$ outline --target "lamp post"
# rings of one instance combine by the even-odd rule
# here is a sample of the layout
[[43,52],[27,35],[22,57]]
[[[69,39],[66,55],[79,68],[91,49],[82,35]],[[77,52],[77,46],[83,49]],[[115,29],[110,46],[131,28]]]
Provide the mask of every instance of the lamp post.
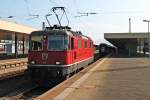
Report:
[[143,20],[143,22],[147,22],[148,24],[148,51],[149,53],[148,54],[150,58],[150,39],[149,35],[150,37],[149,33],[150,35],[149,30],[149,24],[150,20]]

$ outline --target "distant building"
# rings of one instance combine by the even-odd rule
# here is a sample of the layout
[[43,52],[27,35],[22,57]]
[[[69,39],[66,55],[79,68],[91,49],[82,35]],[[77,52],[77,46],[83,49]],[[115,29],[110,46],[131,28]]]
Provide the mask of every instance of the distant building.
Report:
[[29,35],[32,31],[39,30],[28,26],[22,25],[12,22],[0,20],[0,56],[4,56],[5,54],[5,56],[9,55],[13,55],[18,56],[18,54],[27,54],[28,52],[29,45],[28,38],[29,40]]

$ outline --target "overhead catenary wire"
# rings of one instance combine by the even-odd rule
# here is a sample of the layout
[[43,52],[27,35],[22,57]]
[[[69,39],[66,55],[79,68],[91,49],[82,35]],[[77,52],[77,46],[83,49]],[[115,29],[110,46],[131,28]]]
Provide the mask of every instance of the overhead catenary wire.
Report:
[[[34,14],[30,12],[30,6],[29,8],[30,2],[28,0],[24,0],[24,1],[26,4],[26,6],[29,18],[25,19],[28,20],[32,20],[36,18],[38,18],[42,15],[36,14]],[[31,17],[31,18],[30,19],[30,17]]]
[[56,6],[62,6],[52,0],[48,0],[51,1],[49,2],[55,5]]
[[[80,6],[78,2],[80,0],[72,0],[72,3],[74,3],[73,7],[70,7],[71,4],[69,4],[71,3],[64,0],[48,0],[52,5],[49,6],[55,5],[56,6],[60,6],[64,5],[66,9],[66,13],[69,14],[68,19],[73,18],[79,20],[81,20],[79,21],[80,23],[83,18],[84,19],[84,17],[82,18],[78,18],[82,16],[86,16],[86,14],[84,15],[85,14],[79,15],[77,15],[77,12],[81,12],[82,13],[80,10],[82,9],[79,8]],[[22,0],[25,2],[27,11],[27,15],[12,15],[4,16],[0,16],[0,19],[17,19],[19,18],[29,20],[33,20],[37,18],[40,18],[45,16],[45,14],[43,14],[43,15],[39,13],[40,14],[36,14],[30,13],[34,10],[30,8],[32,7],[31,4],[30,0]],[[118,11],[117,10],[115,11],[116,10],[112,11],[108,11],[104,10],[105,11],[101,10],[103,11],[97,11],[96,13],[98,14],[95,14],[99,16],[103,15],[122,14],[137,14],[141,13],[141,14],[145,13],[149,13],[150,11],[146,10],[148,11],[127,11],[129,10],[125,11],[120,11],[122,10]],[[62,16],[60,19],[62,20]],[[86,12],[89,13],[91,12]],[[76,9],[76,13],[75,11]],[[62,2],[59,2],[60,1]]]
[[24,0],[24,1],[26,4],[26,6],[28,14],[32,14],[30,12],[29,6],[29,4],[28,0]]

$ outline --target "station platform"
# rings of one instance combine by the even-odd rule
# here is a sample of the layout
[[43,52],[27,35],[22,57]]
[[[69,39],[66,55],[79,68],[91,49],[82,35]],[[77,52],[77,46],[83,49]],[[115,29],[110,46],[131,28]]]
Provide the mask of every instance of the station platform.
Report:
[[0,60],[0,65],[6,63],[7,63],[10,62],[8,63],[12,62],[23,61],[27,61],[27,58],[19,58],[15,59],[10,59]]
[[[87,72],[80,78],[67,87],[63,90],[56,88],[57,90],[55,90],[54,89],[48,93],[47,91],[47,100],[49,100],[48,96],[52,97],[53,99],[54,100],[150,100],[150,58],[143,57],[135,58],[125,58],[121,57],[117,58],[109,57],[110,58],[105,58],[97,63],[96,65]],[[58,94],[53,97],[52,95],[55,94],[52,92],[58,92]],[[60,93],[57,91],[58,90],[63,92]],[[46,93],[45,96],[46,98]]]
[[24,72],[25,69],[26,71],[27,67],[27,58],[17,58],[19,59],[14,59],[0,60],[0,80],[10,77],[11,77],[15,76]]

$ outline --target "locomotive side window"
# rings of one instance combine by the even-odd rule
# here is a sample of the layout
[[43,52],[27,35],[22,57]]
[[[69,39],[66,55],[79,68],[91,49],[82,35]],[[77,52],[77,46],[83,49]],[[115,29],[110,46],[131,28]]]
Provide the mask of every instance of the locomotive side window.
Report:
[[41,51],[42,49],[42,44],[43,36],[41,35],[42,36],[37,35],[39,36],[35,35],[32,35],[31,38],[31,43],[30,47],[32,51]]
[[90,48],[92,48],[92,42],[90,42]]
[[85,40],[84,44],[84,48],[87,48],[87,41]]
[[78,39],[78,48],[81,48],[81,39]]
[[68,38],[63,35],[49,35],[48,40],[48,50],[57,51],[67,50],[69,45],[69,43]]
[[71,38],[71,49],[74,49],[74,38]]

